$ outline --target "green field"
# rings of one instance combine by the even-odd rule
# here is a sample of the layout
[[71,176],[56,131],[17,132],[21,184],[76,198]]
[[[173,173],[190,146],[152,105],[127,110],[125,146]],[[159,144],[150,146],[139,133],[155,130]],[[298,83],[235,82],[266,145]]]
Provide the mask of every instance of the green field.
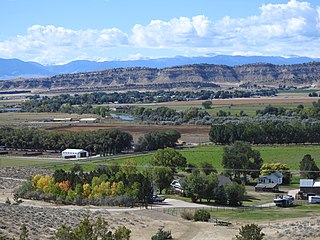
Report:
[[[241,110],[242,111],[247,115],[250,116],[255,116],[257,110],[262,110],[266,107],[270,105],[277,107],[292,108],[296,108],[298,104],[302,104],[306,107],[310,107],[312,104],[311,102],[305,103],[307,102],[301,102],[287,103],[283,102],[285,103],[253,103],[247,104],[249,103],[223,104],[218,104],[220,105],[213,104],[211,109],[203,109],[206,111],[212,116],[216,116],[219,111],[221,110],[227,112],[231,112],[229,113],[233,116],[239,116]],[[149,108],[155,109],[159,107],[168,107],[174,109],[178,111],[184,111],[190,108],[190,107],[194,107],[203,108],[201,104],[201,102],[197,103],[199,104],[191,104],[193,105],[184,104],[186,105],[167,103],[169,104],[154,104],[144,105],[144,107]]]
[[[278,162],[287,164],[291,170],[299,170],[299,163],[302,159],[305,154],[310,154],[315,160],[317,165],[320,166],[320,145],[280,145],[278,146],[256,146],[252,147],[260,152],[265,164],[266,163]],[[223,168],[221,164],[223,152],[223,146],[205,146],[201,147],[195,147],[179,151],[187,158],[188,163],[194,164],[199,166],[200,162],[205,161],[209,162],[219,171],[223,171]],[[97,161],[93,160],[93,161],[89,163],[79,164],[87,171],[95,169],[97,165],[118,164],[122,164],[128,160],[133,160],[137,163],[138,167],[142,167],[147,164],[152,158],[153,154],[152,153],[148,154],[143,154],[136,156],[119,156],[118,158],[108,159],[108,158],[101,160]],[[62,166],[65,169],[69,169],[70,165]],[[55,168],[61,168],[61,166],[57,166]]]
[[66,163],[66,161],[62,160],[57,160],[41,158],[36,158],[18,157],[0,157],[0,167],[6,167],[21,166],[19,167],[26,166],[37,166],[49,164],[57,164]]
[[318,214],[320,209],[320,205],[304,205],[300,206],[296,206],[288,208],[281,208],[277,207],[265,208],[246,210],[240,210],[236,209],[232,210],[222,209],[216,209],[211,211],[211,217],[233,222],[236,221],[246,221],[246,220],[250,222],[255,221],[275,221],[281,219],[303,218],[305,217],[318,216]]

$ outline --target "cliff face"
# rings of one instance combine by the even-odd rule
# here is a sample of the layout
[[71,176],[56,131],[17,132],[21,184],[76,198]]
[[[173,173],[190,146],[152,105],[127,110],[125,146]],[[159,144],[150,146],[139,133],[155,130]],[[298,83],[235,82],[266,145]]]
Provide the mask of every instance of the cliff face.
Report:
[[160,89],[194,87],[217,87],[217,84],[234,84],[250,82],[259,85],[274,85],[283,84],[302,85],[320,82],[320,62],[309,63],[292,65],[253,64],[231,67],[223,65],[200,64],[180,66],[161,69],[151,68],[118,68],[100,71],[72,74],[66,74],[45,78],[36,78],[0,81],[0,90],[25,89],[35,90],[33,89],[46,90],[69,89],[72,91],[89,89],[94,90],[119,90]]

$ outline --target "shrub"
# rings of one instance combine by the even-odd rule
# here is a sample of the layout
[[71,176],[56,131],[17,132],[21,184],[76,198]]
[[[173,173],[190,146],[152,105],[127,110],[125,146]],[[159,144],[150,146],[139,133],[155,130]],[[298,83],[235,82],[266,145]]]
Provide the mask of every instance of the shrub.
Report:
[[181,213],[181,217],[184,219],[188,220],[192,220],[193,218],[193,213],[189,210],[185,210]]
[[244,226],[242,226],[239,230],[239,235],[236,235],[236,239],[239,240],[261,240],[263,239],[265,234],[262,231],[261,233],[262,228],[255,224],[248,224]]
[[195,212],[193,217],[195,221],[201,221],[208,222],[210,218],[210,212],[208,210],[204,209],[197,209]]
[[151,240],[163,240],[172,239],[172,236],[170,231],[164,231],[163,228],[160,228],[157,233],[153,236],[152,236]]

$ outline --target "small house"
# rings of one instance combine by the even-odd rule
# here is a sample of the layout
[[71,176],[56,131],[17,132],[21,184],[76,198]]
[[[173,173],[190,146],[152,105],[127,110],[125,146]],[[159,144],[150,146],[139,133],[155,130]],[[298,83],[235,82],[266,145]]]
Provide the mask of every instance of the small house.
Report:
[[279,184],[283,184],[282,183],[283,174],[281,172],[277,171],[274,172],[269,175],[264,176],[260,177],[258,183],[260,184],[264,184],[275,183],[281,185]]
[[62,158],[78,158],[87,157],[89,156],[89,152],[82,149],[64,149],[66,150],[62,151]]

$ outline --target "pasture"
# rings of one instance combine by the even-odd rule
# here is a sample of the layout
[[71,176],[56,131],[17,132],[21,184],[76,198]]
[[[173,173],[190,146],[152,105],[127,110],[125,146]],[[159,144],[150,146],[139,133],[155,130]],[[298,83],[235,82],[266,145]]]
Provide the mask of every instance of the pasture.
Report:
[[0,156],[0,167],[15,167],[34,166],[42,166],[50,164],[63,164],[68,163],[68,162],[62,159],[54,159],[44,158],[26,157],[22,157]]
[[[317,165],[320,166],[320,145],[277,145],[275,146],[254,146],[252,147],[260,152],[265,164],[266,163],[278,162],[287,164],[291,170],[298,172],[299,168],[299,163],[305,154],[310,154],[314,158]],[[180,150],[181,154],[185,157],[189,163],[199,166],[201,162],[206,161],[210,162],[219,172],[223,171],[222,160],[224,146],[204,146],[200,147],[196,147]],[[93,170],[99,165],[118,164],[124,164],[129,160],[134,160],[137,164],[138,167],[142,168],[149,163],[153,156],[153,152],[152,153],[144,154],[128,156],[122,156],[110,158],[103,158],[100,160],[93,160],[90,162],[80,164],[86,171]],[[65,169],[69,169],[72,165],[61,166]],[[58,166],[55,169],[62,167]]]

